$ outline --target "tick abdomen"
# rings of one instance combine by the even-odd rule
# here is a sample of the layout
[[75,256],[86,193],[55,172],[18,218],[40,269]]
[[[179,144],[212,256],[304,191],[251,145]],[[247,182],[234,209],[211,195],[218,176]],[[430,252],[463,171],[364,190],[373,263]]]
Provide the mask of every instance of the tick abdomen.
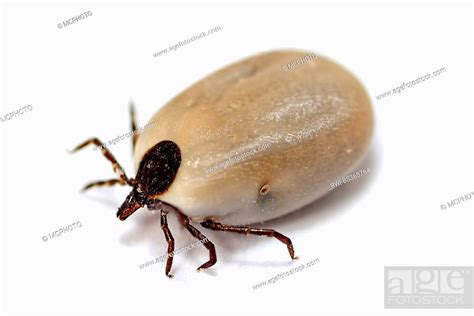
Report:
[[194,84],[168,103],[150,119],[150,123],[156,123],[140,135],[135,152],[136,167],[145,153],[157,143],[163,140],[172,140],[181,149],[182,161],[173,183],[159,198],[179,208],[193,220],[200,221],[210,217],[225,224],[242,225],[269,220],[286,214],[307,204],[329,192],[331,182],[350,172],[364,157],[368,150],[373,127],[373,116],[369,99],[363,87],[347,70],[327,59],[319,56],[292,69],[284,70],[284,66],[312,53],[297,51],[275,51],[246,59],[223,69]]

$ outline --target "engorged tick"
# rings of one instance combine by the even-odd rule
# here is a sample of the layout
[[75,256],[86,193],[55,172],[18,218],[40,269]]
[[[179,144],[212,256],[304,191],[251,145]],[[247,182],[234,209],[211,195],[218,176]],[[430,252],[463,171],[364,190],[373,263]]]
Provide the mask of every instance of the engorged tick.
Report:
[[[339,65],[321,56],[289,71],[283,71],[282,67],[309,54],[309,52],[288,50],[270,52],[248,58],[222,69],[198,82],[174,98],[149,120],[153,127],[132,136],[136,174],[135,178],[129,178],[109,150],[96,138],[89,139],[75,148],[74,152],[90,144],[97,146],[111,163],[117,178],[90,183],[83,188],[128,184],[132,189],[118,210],[117,217],[123,221],[140,208],[147,206],[149,210],[160,210],[161,226],[168,244],[168,255],[165,272],[169,277],[173,260],[174,240],[166,220],[170,211],[177,215],[181,223],[193,237],[201,241],[209,252],[209,260],[197,269],[207,269],[218,261],[214,244],[190,223],[195,222],[211,230],[273,237],[286,245],[291,258],[295,258],[293,244],[289,238],[272,229],[256,228],[247,225],[277,218],[307,205],[330,191],[330,183],[353,170],[368,152],[373,126],[373,116],[370,101],[363,87],[355,77]],[[134,109],[131,105],[131,129],[136,130]]]

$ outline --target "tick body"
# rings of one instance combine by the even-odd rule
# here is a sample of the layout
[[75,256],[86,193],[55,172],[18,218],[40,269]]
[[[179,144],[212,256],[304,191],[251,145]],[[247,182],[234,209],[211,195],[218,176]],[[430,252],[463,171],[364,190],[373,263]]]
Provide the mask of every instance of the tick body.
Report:
[[[86,188],[99,185],[128,184],[133,188],[117,215],[122,221],[143,206],[161,210],[161,222],[168,245],[168,254],[174,250],[174,239],[167,225],[166,215],[173,210],[191,234],[198,239],[207,240],[203,244],[209,251],[211,259],[199,268],[209,268],[217,259],[214,245],[191,223],[195,222],[208,229],[274,237],[286,244],[291,257],[294,258],[293,246],[289,238],[271,229],[252,228],[247,225],[273,219],[294,211],[315,200],[330,191],[330,183],[351,171],[364,157],[368,150],[373,128],[373,116],[369,98],[358,80],[342,67],[323,57],[318,57],[293,69],[283,70],[284,66],[312,53],[299,51],[275,51],[248,58],[227,67],[203,79],[184,91],[159,110],[149,121],[153,126],[133,140],[135,165],[138,171],[135,179],[129,179],[107,149],[101,149],[112,164],[119,178],[90,184]],[[79,145],[76,150],[90,143],[101,144],[96,138]],[[173,257],[169,256],[165,273],[169,275]],[[136,126],[132,116],[132,128]]]

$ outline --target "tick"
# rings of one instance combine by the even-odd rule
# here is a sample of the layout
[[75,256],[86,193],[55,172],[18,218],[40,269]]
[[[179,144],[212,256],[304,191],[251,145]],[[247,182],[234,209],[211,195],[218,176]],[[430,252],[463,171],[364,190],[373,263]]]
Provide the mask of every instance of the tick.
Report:
[[[285,69],[285,65],[293,64],[311,54],[303,51],[285,50],[265,53],[250,57],[220,70],[199,81],[171,100],[151,118],[148,125],[153,125],[140,135],[133,134],[132,139],[136,176],[130,179],[112,154],[97,138],[88,139],[73,150],[77,151],[90,144],[98,146],[110,162],[117,178],[89,183],[84,189],[102,186],[127,185],[133,188],[118,210],[117,217],[123,221],[142,207],[160,211],[162,229],[168,244],[168,255],[165,272],[169,277],[173,261],[174,239],[167,223],[167,214],[173,212],[193,237],[200,240],[209,253],[209,260],[201,265],[198,270],[210,268],[217,260],[215,246],[193,223],[212,230],[275,238],[286,246],[291,258],[295,259],[294,248],[290,238],[272,229],[256,228],[249,225],[270,220],[299,209],[329,192],[331,182],[352,171],[368,152],[373,128],[373,115],[370,101],[363,87],[353,75],[337,64],[320,56],[291,69]],[[131,129],[136,130],[135,113],[131,106]]]

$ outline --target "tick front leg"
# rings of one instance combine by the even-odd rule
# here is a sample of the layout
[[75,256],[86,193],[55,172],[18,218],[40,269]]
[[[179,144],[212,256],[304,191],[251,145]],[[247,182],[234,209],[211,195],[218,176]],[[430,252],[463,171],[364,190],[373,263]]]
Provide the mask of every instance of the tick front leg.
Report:
[[108,186],[119,185],[125,185],[121,179],[111,179],[109,180],[104,180],[100,181],[92,182],[88,184],[81,189],[81,191],[85,191],[94,187]]
[[128,184],[133,186],[133,179],[129,179],[126,175],[123,169],[112,154],[103,144],[98,138],[90,138],[72,150],[72,153],[74,153],[85,147],[90,144],[93,144],[100,148],[105,158],[111,162],[114,171],[120,180],[118,180],[124,184]]
[[166,269],[165,272],[168,277],[174,277],[170,273],[173,261],[174,243],[174,239],[168,226],[167,219],[167,212],[161,210],[161,226],[168,244],[167,257]]
[[253,228],[245,226],[235,226],[227,225],[216,222],[212,220],[207,220],[201,223],[201,225],[206,228],[217,231],[225,231],[232,232],[249,235],[249,234],[254,235],[262,236],[273,237],[277,239],[286,245],[290,255],[291,259],[296,259],[294,254],[294,250],[293,245],[290,239],[282,234],[272,229]]

